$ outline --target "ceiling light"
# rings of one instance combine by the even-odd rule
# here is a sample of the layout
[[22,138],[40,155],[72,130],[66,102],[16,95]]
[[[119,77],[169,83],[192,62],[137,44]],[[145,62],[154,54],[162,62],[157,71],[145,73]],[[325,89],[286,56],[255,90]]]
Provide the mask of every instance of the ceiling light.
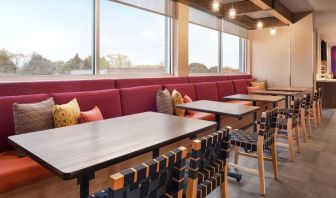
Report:
[[260,20],[259,20],[256,26],[257,26],[257,30],[258,28],[259,30],[263,28],[263,22]]
[[231,19],[235,19],[237,15],[237,11],[236,10],[233,6],[233,2],[234,4],[233,0],[232,1],[232,6],[229,10],[229,18]]
[[213,12],[219,12],[220,5],[219,0],[213,0],[212,4],[212,8]]
[[274,36],[277,34],[277,29],[273,27],[270,29],[270,33],[273,37]]
[[235,19],[237,14],[236,9],[232,7],[232,8],[229,9],[229,18],[231,19]]

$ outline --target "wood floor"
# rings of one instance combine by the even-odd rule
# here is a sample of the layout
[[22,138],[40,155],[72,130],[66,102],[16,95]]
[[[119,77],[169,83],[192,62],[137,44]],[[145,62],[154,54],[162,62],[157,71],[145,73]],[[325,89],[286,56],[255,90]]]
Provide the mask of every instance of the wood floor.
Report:
[[[250,198],[254,197],[285,198],[336,198],[336,110],[324,110],[324,119],[320,127],[312,130],[312,138],[309,138],[307,143],[301,143],[301,154],[295,152],[295,161],[291,163],[288,159],[288,153],[285,148],[277,147],[278,151],[279,175],[279,180],[273,180],[272,165],[270,162],[265,162],[266,180],[266,196],[261,196],[259,193],[259,182],[258,177],[244,173],[242,173],[243,178],[239,183],[232,179],[229,179],[229,198]],[[249,158],[240,157],[239,164],[250,167],[257,168],[257,161],[253,159]],[[209,198],[217,198],[221,196],[218,190],[210,194]],[[233,152],[231,152],[230,161],[233,161]]]

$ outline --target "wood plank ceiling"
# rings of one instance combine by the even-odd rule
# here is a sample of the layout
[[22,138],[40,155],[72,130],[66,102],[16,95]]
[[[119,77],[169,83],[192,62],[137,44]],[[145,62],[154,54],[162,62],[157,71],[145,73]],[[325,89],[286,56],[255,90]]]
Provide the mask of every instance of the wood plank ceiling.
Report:
[[[272,27],[288,25],[294,22],[296,14],[292,12],[278,0],[219,0],[220,5],[220,9],[217,13],[212,11],[212,4],[213,0],[177,0],[183,3],[187,4],[192,7],[207,12],[220,18],[224,18],[226,20],[241,26],[250,30],[256,29],[256,24],[260,19],[263,23],[265,28]],[[229,10],[232,6],[232,3],[237,12],[237,15],[236,19],[229,19],[228,14]]]

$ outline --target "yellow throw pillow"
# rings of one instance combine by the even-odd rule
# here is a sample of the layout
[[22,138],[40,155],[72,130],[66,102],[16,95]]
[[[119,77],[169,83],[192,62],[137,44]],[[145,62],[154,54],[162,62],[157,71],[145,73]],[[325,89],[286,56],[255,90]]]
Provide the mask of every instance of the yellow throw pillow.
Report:
[[260,80],[259,82],[257,81],[253,82],[251,82],[251,85],[254,87],[256,87],[260,90],[266,90],[266,84],[263,80],[262,83]]
[[80,111],[80,109],[77,101],[76,98],[72,100],[69,103],[61,105],[56,105],[53,107],[54,123],[55,128],[63,127],[68,126],[75,125],[79,123]]
[[181,94],[177,91],[174,89],[172,93],[172,97],[175,113],[175,115],[180,116],[184,116],[185,114],[185,109],[177,108],[176,109],[176,105],[183,104],[184,102],[183,103],[183,98]]

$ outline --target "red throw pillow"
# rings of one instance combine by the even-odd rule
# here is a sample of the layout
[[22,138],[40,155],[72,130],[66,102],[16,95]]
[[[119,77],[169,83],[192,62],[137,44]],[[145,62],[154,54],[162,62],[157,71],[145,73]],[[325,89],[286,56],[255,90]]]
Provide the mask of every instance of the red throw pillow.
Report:
[[[193,102],[191,98],[187,95],[186,94],[183,98],[183,102],[186,103],[188,103]],[[195,111],[190,110],[186,110],[186,113],[190,115],[194,115],[195,113]]]
[[104,119],[100,110],[97,106],[95,107],[91,110],[83,112],[80,112],[80,119],[79,117],[80,123],[84,123],[96,121],[102,120]]

